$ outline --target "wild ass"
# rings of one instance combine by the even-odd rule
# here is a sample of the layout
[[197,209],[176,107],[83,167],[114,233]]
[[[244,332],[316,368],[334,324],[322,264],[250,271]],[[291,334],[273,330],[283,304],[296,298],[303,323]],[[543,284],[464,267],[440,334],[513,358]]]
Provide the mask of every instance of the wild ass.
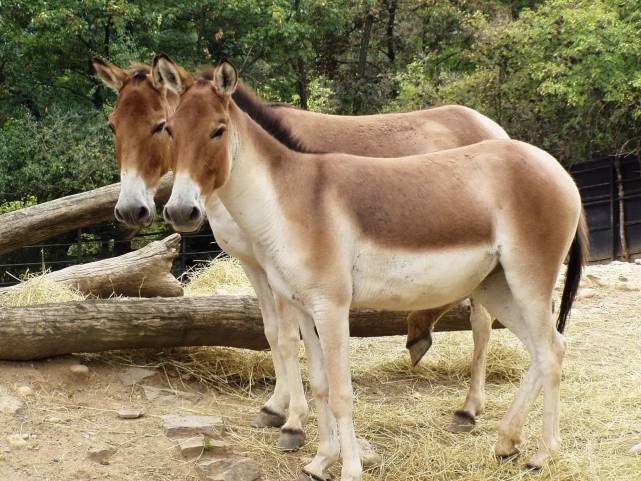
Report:
[[[268,282],[281,301],[296,311],[310,360],[311,382],[317,404],[319,446],[315,458],[303,469],[302,479],[327,480],[329,467],[342,455],[342,481],[358,481],[363,473],[352,419],[353,397],[350,371],[348,314],[351,306],[387,309],[430,309],[471,297],[473,303],[480,302],[524,343],[533,361],[510,408],[498,427],[497,456],[510,456],[518,452],[523,424],[532,403],[542,388],[544,397],[543,428],[538,451],[529,462],[529,468],[539,468],[560,448],[559,390],[565,343],[562,333],[579,283],[587,247],[580,196],[572,178],[551,155],[529,144],[511,140],[493,140],[430,154],[390,159],[296,152],[280,141],[282,126],[274,126],[259,112],[242,111],[232,97],[239,81],[235,67],[225,60],[211,74],[185,89],[176,74],[165,76],[182,95],[180,105],[165,127],[171,137],[175,182],[164,216],[180,231],[194,231],[221,202],[251,241],[254,254],[267,276]],[[569,252],[569,263],[557,325],[552,314],[553,289],[564,259]],[[278,343],[285,357],[297,355],[295,348]]]
[[[258,98],[246,87],[240,86],[234,94],[235,101],[246,109],[260,109],[271,112],[275,126],[282,122],[293,140],[307,131],[306,138],[315,149],[340,151],[364,155],[393,156],[421,153],[473,143],[488,138],[508,138],[507,134],[494,122],[474,110],[459,106],[447,106],[411,113],[361,116],[345,116],[327,115],[304,111],[282,105],[267,104]],[[170,169],[168,153],[169,137],[163,133],[165,121],[176,108],[179,98],[174,92],[165,88],[159,70],[163,62],[171,62],[161,55],[154,63],[154,68],[140,64],[127,71],[99,59],[94,59],[95,70],[104,83],[118,93],[118,101],[109,121],[115,135],[116,157],[121,172],[122,188],[115,212],[117,219],[133,227],[152,223],[155,210],[153,195],[161,177]],[[254,422],[256,426],[284,426],[280,446],[289,449],[296,448],[304,439],[302,428],[307,408],[298,370],[294,368],[289,380],[278,346],[277,306],[265,276],[255,259],[251,245],[221,204],[215,212],[210,212],[209,220],[218,244],[228,253],[240,259],[256,291],[263,314],[267,339],[272,349],[277,381],[273,396],[269,399]],[[473,308],[471,316],[475,345],[470,389],[462,409],[456,412],[452,427],[456,430],[470,430],[484,406],[485,355],[491,328],[491,319],[481,306]],[[408,348],[415,365],[431,346],[431,332],[436,321],[450,306],[439,309],[413,312],[408,319]],[[194,80],[186,70],[174,65],[172,72],[179,77],[183,86],[193,85]]]

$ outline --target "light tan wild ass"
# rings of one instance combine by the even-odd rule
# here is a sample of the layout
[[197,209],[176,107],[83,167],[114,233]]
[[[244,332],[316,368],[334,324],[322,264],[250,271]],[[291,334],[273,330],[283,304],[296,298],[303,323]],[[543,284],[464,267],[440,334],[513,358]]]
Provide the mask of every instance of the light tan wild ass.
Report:
[[[541,389],[544,397],[543,428],[538,451],[529,462],[529,468],[539,468],[560,448],[559,391],[565,343],[562,333],[579,283],[587,247],[579,192],[570,176],[551,155],[533,146],[514,140],[493,140],[431,154],[391,159],[378,159],[336,154],[301,153],[290,149],[269,132],[277,131],[257,112],[244,112],[231,97],[238,84],[236,69],[226,60],[215,69],[211,79],[201,79],[183,92],[179,106],[166,125],[172,137],[175,183],[164,215],[178,231],[194,231],[221,202],[251,241],[254,254],[266,274],[271,288],[296,311],[310,360],[311,383],[317,405],[319,445],[315,458],[304,469],[300,479],[328,480],[328,468],[342,455],[341,481],[359,481],[363,472],[352,418],[353,398],[350,370],[348,317],[350,306],[397,310],[437,308],[468,297],[482,304],[523,342],[533,361],[504,419],[498,424],[497,456],[511,456],[517,452],[526,415]],[[568,252],[569,261],[558,321],[553,320],[552,297],[557,276]],[[283,348],[284,356],[295,356],[297,352]]]
[[[234,94],[235,101],[247,109],[269,109],[275,121],[283,121],[286,132],[292,131],[291,141],[307,132],[306,140],[314,149],[333,150],[386,157],[428,152],[472,143],[489,138],[508,138],[506,133],[494,122],[474,110],[458,106],[448,106],[412,113],[362,116],[340,116],[319,114],[279,105],[266,105],[245,88],[240,87]],[[169,170],[168,153],[169,137],[163,134],[164,123],[177,106],[179,96],[164,87],[158,68],[139,65],[128,71],[99,59],[94,59],[95,70],[104,83],[118,93],[118,102],[110,118],[110,125],[115,132],[116,155],[121,174],[122,188],[115,214],[119,220],[133,226],[147,225],[152,222],[155,209],[153,195],[161,176]],[[292,367],[289,382],[278,344],[277,306],[264,274],[253,257],[252,248],[221,204],[209,218],[218,244],[227,252],[240,259],[257,293],[265,322],[266,335],[272,350],[277,378],[276,389],[253,424],[260,426],[284,426],[280,446],[289,449],[296,448],[305,439],[301,429],[307,410],[298,368]],[[474,332],[475,348],[470,389],[462,409],[455,413],[453,429],[470,430],[484,406],[485,353],[490,334],[491,319],[481,306],[472,309],[471,319]],[[408,346],[414,365],[431,346],[431,331],[438,318],[445,312],[445,308],[411,313],[409,320]],[[193,79],[183,68],[174,67],[184,86],[193,85]],[[170,62],[164,57],[158,57],[159,62]]]

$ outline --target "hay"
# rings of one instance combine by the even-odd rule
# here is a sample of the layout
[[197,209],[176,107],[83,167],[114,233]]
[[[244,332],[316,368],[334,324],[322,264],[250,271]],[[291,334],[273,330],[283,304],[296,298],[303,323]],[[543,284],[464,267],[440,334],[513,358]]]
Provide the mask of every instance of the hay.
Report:
[[218,294],[251,294],[253,291],[245,274],[238,260],[224,255],[221,255],[207,264],[203,267],[190,271],[187,275],[187,281],[183,291],[186,296]]
[[0,295],[0,307],[17,307],[49,303],[85,300],[87,296],[72,288],[47,278],[44,273],[30,275],[17,287],[3,291]]
[[[489,352],[486,411],[471,434],[453,434],[447,431],[452,412],[462,406],[468,387],[472,346],[471,333],[436,333],[432,350],[417,369],[411,369],[402,338],[352,339],[352,367],[355,396],[355,423],[358,434],[368,440],[383,457],[383,465],[366,471],[362,480],[407,481],[431,480],[436,481],[544,480],[565,481],[632,481],[641,479],[641,457],[630,454],[630,448],[641,441],[641,326],[638,315],[640,304],[639,292],[619,288],[619,273],[603,273],[608,266],[596,266],[590,271],[599,275],[603,283],[595,296],[579,300],[570,320],[568,331],[568,347],[561,390],[562,408],[561,424],[563,443],[560,455],[539,475],[528,474],[522,467],[535,451],[541,424],[541,397],[534,407],[523,432],[523,453],[513,461],[502,463],[495,460],[496,425],[506,411],[529,364],[528,356],[519,342],[507,331],[493,331]],[[251,429],[250,421],[273,389],[274,376],[269,353],[222,348],[157,351],[122,351],[91,356],[107,363],[159,367],[167,376],[167,382],[179,389],[205,389],[212,403],[206,412],[220,412],[228,418],[229,436],[236,447],[258,461],[264,471],[266,481],[295,479],[300,469],[316,451],[317,433],[313,413],[305,426],[308,442],[299,453],[282,453],[275,446],[279,431]],[[249,288],[237,262],[224,259],[212,262],[207,268],[191,273],[186,290],[190,295]],[[628,285],[641,285],[641,266],[624,266]],[[304,379],[308,378],[306,361],[302,358]],[[341,472],[338,464],[332,471],[336,476]]]

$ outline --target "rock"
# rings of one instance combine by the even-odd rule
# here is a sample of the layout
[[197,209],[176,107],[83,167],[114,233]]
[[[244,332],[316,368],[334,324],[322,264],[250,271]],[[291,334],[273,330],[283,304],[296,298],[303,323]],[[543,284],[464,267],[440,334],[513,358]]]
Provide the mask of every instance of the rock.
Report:
[[627,282],[628,280],[628,278],[622,275],[619,275],[618,280],[623,282]]
[[597,294],[596,293],[595,289],[589,288],[583,288],[585,289],[581,289],[577,297],[579,299],[588,299],[593,297]]
[[641,454],[641,443],[639,443],[631,448],[630,451],[631,454]]
[[8,444],[11,449],[21,449],[27,446],[27,441],[21,435],[17,434],[15,434],[8,436],[7,439]]
[[370,443],[366,440],[361,438],[357,438],[359,443],[361,452],[361,459],[363,467],[366,468],[376,466],[381,464],[382,458],[380,454],[376,453],[374,449]]
[[161,416],[164,432],[169,437],[192,437],[201,434],[213,438],[220,438],[224,431],[224,419],[220,416],[203,416],[195,415],[187,416],[175,415],[174,414]]
[[199,435],[179,441],[178,450],[185,459],[192,459],[200,456],[205,452],[214,455],[226,455],[231,449],[231,444],[225,441],[217,439],[212,439],[203,435]]
[[33,390],[30,386],[24,385],[20,385],[16,390],[18,394],[22,397],[28,397],[32,395],[33,394]]
[[261,472],[259,466],[252,460],[248,458],[214,458],[199,462],[196,466],[196,472],[201,481],[255,481],[261,477]]
[[17,414],[23,407],[23,402],[19,399],[12,395],[9,389],[5,385],[0,385],[0,413],[7,414]]
[[585,283],[590,287],[602,287],[603,285],[600,278],[597,276],[593,274],[587,274],[584,279]]
[[86,365],[80,364],[76,364],[71,366],[69,368],[71,372],[78,376],[87,377],[89,374],[89,369]]
[[134,385],[145,379],[155,376],[158,372],[154,370],[136,367],[131,367],[124,370],[119,373],[119,377],[121,381],[125,386],[129,386]]
[[136,409],[125,408],[118,411],[118,417],[124,419],[137,419],[143,416],[144,415],[144,411],[137,409]]
[[200,400],[201,396],[195,393],[190,393],[182,391],[177,391],[166,388],[157,388],[152,386],[142,385],[146,400],[175,403],[182,398],[191,401],[196,401]]
[[623,282],[616,282],[614,286],[616,290],[627,291],[640,291],[639,287],[633,286]]
[[637,259],[635,259],[634,263],[637,265],[641,265],[641,258]]
[[88,449],[87,457],[91,460],[99,463],[103,465],[109,465],[109,459],[114,455],[116,451],[114,447],[108,446],[93,446]]

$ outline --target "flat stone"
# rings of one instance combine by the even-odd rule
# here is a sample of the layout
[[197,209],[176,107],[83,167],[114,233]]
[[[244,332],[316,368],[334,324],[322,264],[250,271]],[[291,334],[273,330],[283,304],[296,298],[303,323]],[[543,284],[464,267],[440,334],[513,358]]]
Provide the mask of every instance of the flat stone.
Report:
[[7,414],[17,414],[23,407],[23,402],[19,399],[12,395],[8,387],[0,384],[0,413]]
[[641,258],[637,259],[635,259],[634,263],[637,265],[641,265]]
[[144,411],[137,409],[133,409],[125,408],[118,411],[118,417],[124,419],[137,419],[143,416],[144,415]]
[[150,401],[155,401],[171,403],[175,403],[183,399],[191,401],[198,401],[201,397],[199,394],[173,390],[166,388],[158,388],[146,385],[140,385],[143,389],[146,399]]
[[601,279],[597,276],[593,274],[588,274],[585,276],[586,284],[587,284],[592,287],[600,287],[603,285]]
[[201,434],[213,438],[220,438],[224,432],[224,419],[220,416],[202,416],[196,415],[184,416],[172,414],[161,416],[165,434],[169,437],[193,437]]
[[376,452],[371,444],[366,440],[361,438],[357,438],[359,443],[361,452],[361,459],[363,467],[366,468],[376,466],[381,464],[382,460],[381,455]]
[[154,370],[144,368],[136,367],[131,367],[124,370],[119,373],[119,378],[124,385],[129,386],[134,385],[145,379],[155,376],[158,372]]
[[108,446],[93,446],[88,449],[87,453],[87,457],[91,460],[99,463],[103,465],[109,465],[109,459],[114,455],[116,451],[114,447]]
[[18,434],[14,434],[7,437],[7,442],[8,444],[11,449],[21,449],[26,447],[28,443],[27,442],[23,437],[23,436]]
[[76,364],[69,367],[70,371],[74,374],[79,376],[83,376],[85,377],[89,375],[89,369],[86,365],[80,364]]
[[618,290],[625,291],[640,291],[639,287],[633,286],[628,284],[624,282],[617,282],[614,287]]
[[591,288],[584,288],[579,291],[579,292],[577,296],[578,299],[588,299],[594,297],[596,294],[596,290]]
[[261,472],[259,466],[252,459],[239,457],[237,458],[216,458],[204,460],[200,462],[196,465],[196,473],[201,481],[253,481],[258,480],[261,476]]
[[630,451],[631,454],[641,454],[641,443],[639,443],[631,448]]
[[178,448],[181,455],[186,459],[192,459],[200,456],[205,452],[214,455],[224,455],[229,453],[232,447],[230,443],[219,439],[212,439],[206,436],[199,435],[179,441]]

